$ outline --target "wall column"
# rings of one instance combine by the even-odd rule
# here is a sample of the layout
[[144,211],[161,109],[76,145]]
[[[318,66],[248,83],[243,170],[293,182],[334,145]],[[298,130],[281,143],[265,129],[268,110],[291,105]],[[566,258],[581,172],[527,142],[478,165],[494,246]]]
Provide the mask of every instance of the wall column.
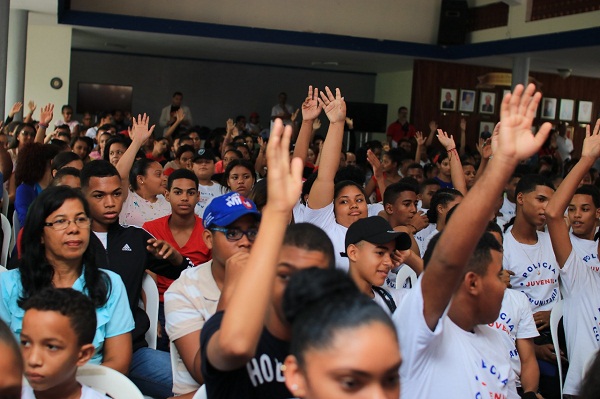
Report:
[[28,10],[18,10],[14,9],[9,12],[8,42],[7,51],[5,100],[4,107],[7,113],[15,102],[24,101],[25,71],[27,40]]

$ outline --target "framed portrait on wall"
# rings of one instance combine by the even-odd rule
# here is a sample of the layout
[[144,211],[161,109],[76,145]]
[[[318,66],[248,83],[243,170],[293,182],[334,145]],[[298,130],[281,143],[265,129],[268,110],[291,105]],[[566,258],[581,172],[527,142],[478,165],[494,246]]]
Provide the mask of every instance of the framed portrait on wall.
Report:
[[479,123],[479,138],[486,140],[492,136],[492,133],[496,124],[496,122],[490,121],[484,121]]
[[496,93],[492,92],[482,91],[480,94],[480,104],[479,109],[480,113],[485,114],[494,114],[495,112],[496,97]]
[[476,91],[471,90],[460,89],[460,101],[459,112],[474,112],[475,108],[476,96]]
[[577,121],[580,123],[591,123],[593,103],[590,101],[579,101],[578,106],[578,112]]
[[457,89],[452,89],[442,88],[440,96],[440,110],[445,111],[456,111],[456,101]]
[[560,105],[559,118],[562,121],[571,121],[573,120],[574,108],[575,101],[571,99],[561,99]]
[[544,119],[548,119],[552,120],[556,118],[557,99],[555,98],[543,98],[542,101],[541,114],[541,118]]

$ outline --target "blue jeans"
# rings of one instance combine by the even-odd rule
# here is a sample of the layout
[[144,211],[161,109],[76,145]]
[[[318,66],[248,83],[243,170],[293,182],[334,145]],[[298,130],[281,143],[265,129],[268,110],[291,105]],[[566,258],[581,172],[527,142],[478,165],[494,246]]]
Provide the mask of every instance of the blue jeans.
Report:
[[129,378],[140,390],[143,394],[157,398],[163,399],[172,396],[172,389],[173,385],[171,364],[170,359],[170,354],[166,352],[154,350],[146,347],[142,347],[133,353],[132,360],[129,372]]

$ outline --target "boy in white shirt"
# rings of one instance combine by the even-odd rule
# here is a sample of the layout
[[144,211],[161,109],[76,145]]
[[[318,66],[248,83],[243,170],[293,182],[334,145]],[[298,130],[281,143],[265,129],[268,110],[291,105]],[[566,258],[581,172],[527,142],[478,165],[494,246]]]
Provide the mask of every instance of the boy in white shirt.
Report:
[[[584,376],[585,367],[600,347],[598,332],[600,328],[600,274],[590,269],[580,257],[575,247],[569,238],[569,232],[563,218],[564,212],[567,206],[571,207],[572,197],[576,190],[579,183],[600,156],[600,118],[596,124],[592,135],[588,126],[582,150],[581,158],[569,173],[559,187],[556,193],[546,208],[546,213],[549,232],[560,270],[561,286],[563,294],[563,318],[569,361],[569,366],[563,389],[563,395],[578,395],[581,382]],[[600,200],[600,198],[593,198],[594,202]]]
[[350,276],[361,292],[371,298],[391,315],[400,304],[404,291],[389,288],[384,286],[388,274],[392,268],[398,266],[398,262],[394,255],[395,250],[403,251],[411,248],[411,238],[407,233],[394,231],[386,220],[378,216],[373,216],[356,221],[348,228],[345,239],[346,255],[349,259],[349,272]]
[[597,223],[600,216],[600,193],[597,187],[590,185],[581,185],[576,191],[569,203],[567,210],[567,215],[571,229],[570,237],[573,248],[577,254],[588,267],[596,273],[600,273],[600,263],[598,256],[597,244],[594,238],[597,231]]
[[402,397],[447,398],[469,398],[506,397],[515,390],[515,378],[506,352],[502,350],[501,335],[486,326],[497,318],[501,307],[505,286],[500,277],[502,266],[502,248],[496,239],[487,232],[478,240],[487,225],[495,200],[500,194],[514,169],[520,161],[528,158],[539,150],[546,139],[551,127],[549,123],[543,124],[535,137],[530,129],[541,94],[536,92],[532,83],[525,91],[522,85],[516,85],[513,95],[505,95],[501,109],[501,126],[496,138],[498,145],[490,164],[466,196],[441,234],[433,239],[424,259],[428,266],[413,289],[407,294],[392,317],[397,327],[403,360],[400,370],[402,385]]
[[104,395],[76,381],[77,368],[84,365],[94,354],[93,340],[96,332],[96,312],[92,301],[85,295],[70,288],[46,288],[26,301],[23,307],[25,312],[20,340],[25,368],[25,374],[30,386],[23,386],[22,399],[30,399],[51,397],[91,399],[107,399]]
[[193,166],[193,170],[199,181],[198,192],[199,190],[199,200],[195,208],[195,213],[201,218],[203,218],[204,212],[207,207],[215,197],[222,195],[222,186],[218,183],[210,179],[215,173],[215,166],[216,158],[213,152],[209,149],[204,149],[202,148],[197,151],[192,160]]

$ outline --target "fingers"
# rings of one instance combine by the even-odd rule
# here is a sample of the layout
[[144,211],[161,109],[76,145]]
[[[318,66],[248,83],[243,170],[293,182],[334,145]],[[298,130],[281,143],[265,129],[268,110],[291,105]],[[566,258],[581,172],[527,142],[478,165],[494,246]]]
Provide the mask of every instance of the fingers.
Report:
[[596,122],[594,129],[594,135],[598,135],[600,131],[600,120],[599,118]]

